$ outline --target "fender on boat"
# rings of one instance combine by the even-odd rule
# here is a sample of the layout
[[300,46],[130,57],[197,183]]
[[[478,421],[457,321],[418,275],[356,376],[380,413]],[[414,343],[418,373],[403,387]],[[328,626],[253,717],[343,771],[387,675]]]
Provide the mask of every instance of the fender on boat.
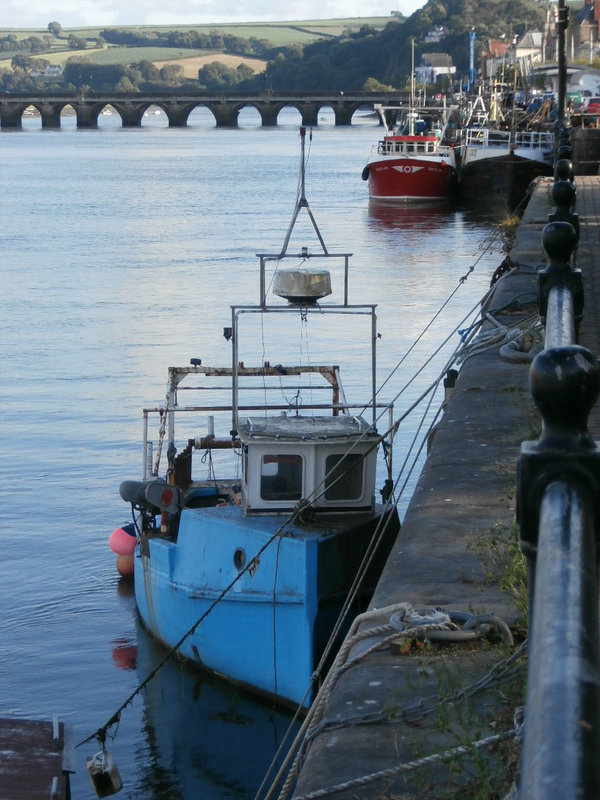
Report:
[[368,165],[367,165],[363,168],[361,177],[364,181],[368,180],[370,170]]

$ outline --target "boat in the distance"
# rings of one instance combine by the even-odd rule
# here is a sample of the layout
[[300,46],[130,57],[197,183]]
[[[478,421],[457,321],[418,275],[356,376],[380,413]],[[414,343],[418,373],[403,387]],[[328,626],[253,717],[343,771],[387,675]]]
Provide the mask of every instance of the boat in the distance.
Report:
[[[144,410],[142,479],[122,482],[119,493],[132,507],[134,522],[125,535],[134,539],[133,565],[136,603],[143,624],[157,640],[195,664],[240,685],[286,704],[309,706],[315,686],[315,669],[322,668],[334,637],[345,633],[341,611],[352,614],[364,610],[400,527],[394,506],[390,504],[391,434],[379,434],[376,425],[381,413],[387,430],[389,407],[376,401],[375,305],[349,303],[349,253],[329,253],[304,195],[304,132],[301,128],[301,190],[281,251],[258,254],[259,304],[251,305],[236,297],[224,335],[231,344],[231,363],[215,368],[193,358],[188,366],[169,368],[166,403]],[[343,391],[333,336],[339,336],[339,356],[356,363],[356,349],[348,347],[346,333],[363,322],[368,359],[362,372],[367,394],[351,400]],[[311,363],[302,349],[301,363],[289,363],[286,355],[306,343],[308,326],[320,330],[332,361]],[[287,251],[296,219],[305,208],[320,242],[316,253],[304,246],[294,253]],[[375,501],[378,450],[387,464],[380,504]],[[252,353],[260,354],[256,367],[247,362]],[[332,271],[313,267],[314,262],[332,265]]]
[[478,96],[469,119],[460,132],[460,193],[465,200],[500,197],[512,208],[519,204],[526,195],[528,187],[536,177],[552,175],[554,154],[554,132],[522,121],[519,127],[501,114],[496,97],[492,97],[489,110],[485,107],[483,99]]
[[453,138],[456,128],[456,107],[423,107],[417,112],[412,105],[407,110],[400,107],[376,106],[384,127],[384,136],[372,149],[362,175],[363,179],[368,181],[369,195],[372,200],[399,203],[449,200],[456,188],[458,166]]

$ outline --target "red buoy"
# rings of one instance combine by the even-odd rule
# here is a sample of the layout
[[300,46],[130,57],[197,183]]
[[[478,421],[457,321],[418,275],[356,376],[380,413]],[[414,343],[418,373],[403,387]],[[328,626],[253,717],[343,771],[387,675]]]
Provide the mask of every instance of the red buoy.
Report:
[[129,555],[133,554],[137,540],[135,529],[133,524],[128,524],[113,531],[109,538],[109,545],[112,551],[119,556],[124,555]]

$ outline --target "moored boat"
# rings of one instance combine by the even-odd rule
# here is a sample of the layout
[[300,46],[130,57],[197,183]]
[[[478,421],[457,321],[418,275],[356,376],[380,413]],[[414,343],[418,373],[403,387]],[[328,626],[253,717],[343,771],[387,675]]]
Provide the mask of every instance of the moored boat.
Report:
[[476,199],[478,203],[482,198],[497,196],[502,198],[513,207],[523,200],[531,182],[537,177],[552,175],[554,152],[554,133],[549,130],[542,130],[531,127],[516,128],[495,114],[496,104],[493,98],[489,114],[485,110],[482,99],[478,97],[473,111],[479,107],[481,113],[472,115],[460,132],[461,157],[460,172],[460,193],[465,200]]
[[[373,148],[363,172],[363,179],[368,180],[369,196],[374,200],[400,203],[448,200],[454,192],[457,176],[456,150],[449,134],[454,128],[449,127],[454,107],[421,109],[419,114],[411,108],[403,117],[400,109],[378,106],[385,131],[383,138]],[[399,112],[392,126],[388,126],[388,117]]]
[[[389,465],[381,497],[389,497],[392,442],[377,431],[378,416],[388,408],[375,400],[376,306],[349,302],[349,253],[329,253],[304,194],[304,133],[302,129],[301,191],[281,252],[259,254],[259,303],[231,305],[231,323],[223,332],[231,347],[231,365],[212,368],[193,358],[189,366],[169,368],[166,403],[143,411],[143,478],[121,483],[120,496],[132,505],[137,540],[133,560],[136,603],[143,623],[157,640],[192,662],[252,690],[286,704],[310,705],[315,669],[324,661],[333,636],[344,632],[339,612],[364,609],[399,527],[395,509],[375,502],[378,447]],[[342,361],[288,363],[292,327],[298,327],[299,342],[305,341],[308,326],[326,325],[333,317],[341,334],[340,355],[351,359],[342,331],[363,321],[370,359],[367,396],[352,400],[343,391],[340,374]],[[303,246],[296,254],[287,251],[298,213],[306,208],[321,247],[316,253]],[[246,359],[254,351],[270,358],[250,367]],[[311,268],[317,258],[336,270]],[[182,418],[189,423],[183,434],[179,431]],[[292,269],[283,269],[285,260],[296,262]]]

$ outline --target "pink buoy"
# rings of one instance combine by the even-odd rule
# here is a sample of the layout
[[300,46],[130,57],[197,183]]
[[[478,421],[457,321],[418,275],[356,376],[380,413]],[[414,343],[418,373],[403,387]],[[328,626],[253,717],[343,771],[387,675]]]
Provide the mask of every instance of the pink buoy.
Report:
[[109,538],[109,545],[112,551],[119,556],[122,555],[129,555],[133,554],[137,540],[134,526],[131,523],[113,531]]
[[122,577],[132,577],[134,573],[134,555],[117,555],[116,566],[117,570]]

